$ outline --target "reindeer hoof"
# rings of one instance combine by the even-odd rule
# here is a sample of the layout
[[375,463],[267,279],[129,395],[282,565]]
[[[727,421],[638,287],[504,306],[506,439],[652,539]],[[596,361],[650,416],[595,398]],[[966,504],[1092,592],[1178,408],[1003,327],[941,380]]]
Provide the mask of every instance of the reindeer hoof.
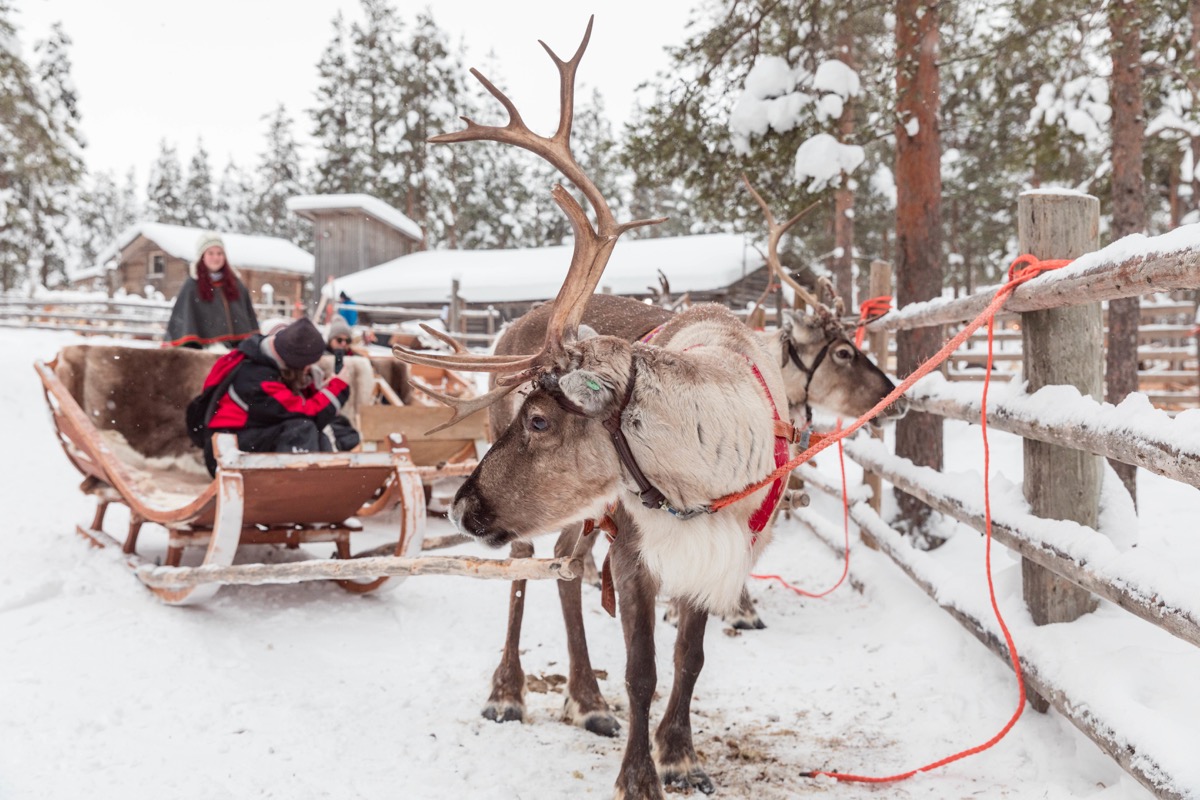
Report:
[[584,729],[594,734],[611,738],[615,737],[620,733],[621,727],[617,719],[611,714],[600,712],[596,712],[587,716],[584,720],[582,726]]
[[669,767],[663,770],[661,777],[664,785],[673,789],[684,790],[697,790],[704,794],[712,794],[716,791],[712,781],[704,770],[697,766],[687,769]]
[[620,724],[608,709],[602,698],[592,705],[593,710],[584,712],[578,701],[568,696],[564,704],[563,720],[568,723],[584,729],[594,734],[609,737],[615,737],[621,730]]
[[482,717],[498,723],[511,722],[523,722],[524,712],[523,705],[510,702],[489,702],[482,711]]
[[759,616],[755,615],[752,617],[738,617],[730,622],[731,627],[740,630],[762,630],[767,627]]

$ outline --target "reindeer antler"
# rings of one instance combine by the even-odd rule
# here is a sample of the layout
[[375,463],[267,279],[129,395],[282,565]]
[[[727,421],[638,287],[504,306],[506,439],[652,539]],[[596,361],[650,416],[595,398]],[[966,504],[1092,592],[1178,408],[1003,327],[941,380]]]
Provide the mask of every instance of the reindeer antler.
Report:
[[[530,130],[509,98],[476,69],[470,71],[506,109],[509,119],[504,126],[484,126],[464,116],[465,130],[432,136],[429,142],[442,143],[489,140],[514,145],[533,152],[555,167],[580,190],[595,212],[597,224],[594,228],[579,202],[559,183],[552,188],[552,198],[569,219],[574,233],[574,246],[568,273],[555,299],[542,351],[522,356],[479,356],[462,353],[449,356],[422,355],[399,346],[392,349],[397,358],[412,363],[507,374],[501,381],[510,387],[533,371],[551,368],[560,361],[567,345],[575,340],[587,302],[595,290],[619,236],[628,230],[662,222],[664,218],[617,223],[604,197],[573,156],[570,149],[576,71],[589,42],[594,20],[592,16],[578,50],[569,61],[562,61],[545,42],[539,41],[556,65],[560,76],[560,115],[558,128],[551,137],[543,137]],[[466,413],[472,413],[499,399],[498,395]],[[456,407],[455,422],[463,416]],[[495,394],[489,391],[481,400]]]
[[[778,251],[778,243],[783,234],[800,219],[816,207],[819,201],[812,203],[782,224],[778,223],[764,199],[754,188],[743,172],[742,179],[747,188],[762,210],[766,219],[768,228],[768,251],[765,258],[770,269],[782,283],[786,283],[802,301],[812,307],[824,327],[834,327],[840,333],[843,329],[841,318],[844,312],[844,303],[827,277],[818,278],[817,293],[815,295],[794,279],[782,266]],[[832,300],[832,308],[819,300],[822,291],[827,292]],[[771,284],[768,280],[768,291]]]

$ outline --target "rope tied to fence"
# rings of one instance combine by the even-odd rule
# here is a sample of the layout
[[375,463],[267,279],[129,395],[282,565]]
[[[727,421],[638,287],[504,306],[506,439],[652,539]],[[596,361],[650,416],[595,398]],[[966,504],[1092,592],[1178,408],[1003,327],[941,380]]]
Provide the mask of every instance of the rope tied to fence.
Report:
[[860,305],[860,312],[855,334],[855,346],[861,348],[865,333],[865,326],[890,312],[892,307],[892,295],[883,295],[863,301]]
[[[1004,738],[1020,718],[1026,705],[1026,692],[1018,654],[1015,643],[999,609],[996,597],[991,563],[992,539],[992,519],[990,499],[990,450],[987,433],[987,400],[993,362],[995,314],[1016,287],[1044,272],[1066,266],[1070,260],[1040,260],[1028,254],[1016,258],[1008,270],[1009,280],[998,292],[984,312],[964,329],[970,333],[979,327],[986,317],[988,334],[988,354],[981,403],[980,421],[983,439],[984,465],[983,478],[985,521],[985,567],[991,607],[1004,638],[1017,683],[1018,693],[1017,708],[1004,726],[987,741],[915,769],[893,775],[876,777],[822,770],[803,772],[800,777],[828,777],[838,781],[879,784],[901,781],[920,773],[930,771],[989,749]],[[947,350],[951,341],[930,361],[939,363],[954,349]]]

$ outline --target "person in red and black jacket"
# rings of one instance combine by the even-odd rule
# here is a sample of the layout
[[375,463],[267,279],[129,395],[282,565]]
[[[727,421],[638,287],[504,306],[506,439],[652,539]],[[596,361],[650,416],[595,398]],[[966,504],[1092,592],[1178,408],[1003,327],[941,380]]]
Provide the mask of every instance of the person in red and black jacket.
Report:
[[[350,388],[338,372],[319,388],[313,382],[310,368],[325,350],[325,339],[309,319],[300,318],[269,335],[256,334],[240,343],[237,349],[218,360],[205,381],[205,388],[216,384],[235,369],[229,388],[218,402],[208,425],[209,432],[231,432],[237,435],[239,449],[249,452],[288,452],[292,453],[332,451],[332,444],[321,432],[338,414],[349,397]],[[209,435],[204,448],[205,462],[212,475],[217,471]]]
[[249,292],[227,259],[223,239],[214,233],[204,233],[197,242],[197,261],[189,267],[190,276],[181,287],[168,322],[165,346],[200,348],[216,343],[221,343],[232,349],[241,341],[259,332],[259,325]]

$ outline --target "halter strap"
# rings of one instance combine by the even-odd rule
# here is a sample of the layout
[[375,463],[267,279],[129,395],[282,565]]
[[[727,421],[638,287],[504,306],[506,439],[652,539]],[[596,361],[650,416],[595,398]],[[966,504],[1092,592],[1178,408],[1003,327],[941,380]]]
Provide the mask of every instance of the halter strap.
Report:
[[789,358],[801,372],[806,375],[805,392],[805,399],[804,403],[806,423],[811,426],[813,413],[808,397],[811,384],[815,373],[825,358],[829,350],[836,340],[831,340],[825,343],[816,356],[811,366],[805,365],[801,359],[793,341],[788,336],[786,352],[780,366],[785,366]]

